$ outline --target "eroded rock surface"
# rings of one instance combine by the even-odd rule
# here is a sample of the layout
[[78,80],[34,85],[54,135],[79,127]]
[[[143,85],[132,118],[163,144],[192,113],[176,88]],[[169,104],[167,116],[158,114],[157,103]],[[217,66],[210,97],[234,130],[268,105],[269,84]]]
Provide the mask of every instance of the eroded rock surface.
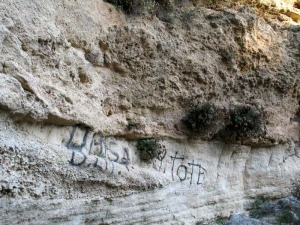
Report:
[[[220,217],[224,218],[233,213],[241,213],[249,209],[256,196],[283,197],[289,195],[292,183],[300,175],[299,120],[300,83],[299,79],[300,29],[296,23],[283,23],[276,19],[261,16],[254,8],[240,4],[230,8],[217,9],[194,6],[189,3],[176,8],[172,21],[164,22],[151,15],[135,17],[126,16],[111,5],[100,0],[85,1],[61,0],[53,2],[36,0],[30,1],[13,0],[0,3],[0,171],[0,224],[191,224]],[[199,137],[190,137],[181,120],[192,105],[206,102],[228,109],[236,105],[251,104],[264,112],[264,136],[255,139],[227,143],[217,138],[204,140]],[[160,143],[159,155],[152,161],[141,161],[135,142],[142,137],[155,137]],[[129,129],[129,121],[135,125]]]

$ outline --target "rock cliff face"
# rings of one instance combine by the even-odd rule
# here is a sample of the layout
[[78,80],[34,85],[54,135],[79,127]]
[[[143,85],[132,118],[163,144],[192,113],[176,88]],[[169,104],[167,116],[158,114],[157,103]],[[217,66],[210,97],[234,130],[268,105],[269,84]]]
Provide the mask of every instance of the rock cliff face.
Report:
[[[79,1],[73,0],[58,0],[53,2],[38,0],[27,1],[11,0],[0,2],[0,198],[1,224],[190,224],[247,211],[257,196],[282,197],[289,196],[292,182],[300,176],[300,126],[300,78],[299,74],[300,38],[300,28],[296,23],[299,10],[287,1],[282,5],[263,1],[254,8],[248,5],[235,4],[230,7],[204,7],[201,3],[193,5],[187,1],[173,2],[175,8],[167,22],[153,15],[127,16],[113,6],[100,0]],[[191,136],[182,123],[182,119],[193,104],[209,103],[228,110],[237,105],[252,105],[261,110],[264,118],[264,135],[246,140],[225,141],[217,136],[206,138]],[[135,141],[146,137],[157,138],[159,145],[158,155],[151,161],[142,161]],[[270,11],[265,15],[261,14],[264,7]],[[282,14],[275,10],[280,7]]]

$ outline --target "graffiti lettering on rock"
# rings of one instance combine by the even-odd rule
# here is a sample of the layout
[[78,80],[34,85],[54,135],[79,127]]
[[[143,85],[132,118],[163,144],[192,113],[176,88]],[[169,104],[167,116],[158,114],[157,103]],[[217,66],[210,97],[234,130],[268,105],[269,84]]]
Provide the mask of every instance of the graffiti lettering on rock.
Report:
[[192,184],[193,180],[194,171],[194,167],[196,167],[196,172],[197,180],[196,184],[198,185],[202,184],[202,182],[204,178],[202,180],[202,177],[206,174],[206,170],[200,165],[202,164],[195,164],[193,159],[192,163],[188,163],[188,165],[192,167],[192,171],[191,175],[190,184]]
[[174,172],[175,160],[181,160],[181,162],[185,159],[182,157],[177,157],[178,152],[176,152],[174,157],[172,156],[171,155],[172,165],[172,179],[174,182]]
[[173,182],[174,181],[176,176],[182,182],[188,180],[189,180],[190,185],[194,184],[199,185],[201,185],[204,179],[206,174],[206,170],[200,165],[202,164],[195,163],[195,161],[190,162],[186,164],[182,164],[185,159],[184,157],[178,156],[178,152],[176,152],[174,156],[170,156],[171,158],[172,164],[171,173]]
[[[182,181],[186,180],[187,176],[187,167],[184,165],[180,165],[177,170],[177,176],[179,177],[180,181]],[[184,174],[184,176],[181,175]],[[184,173],[181,172],[183,171]]]
[[81,152],[72,150],[71,158],[69,161],[70,164],[74,166],[79,167],[93,168],[106,173],[109,177],[115,175],[119,175],[123,172],[128,171],[128,168],[126,168],[122,165],[121,164],[110,161],[104,158],[101,158],[94,155],[89,155],[87,156]]
[[69,162],[69,163],[74,166],[80,166],[84,164],[86,162],[87,156],[81,153],[81,158],[80,155],[77,159],[76,156],[76,155],[75,151],[72,151],[71,161],[70,159]]
[[156,157],[159,162],[160,160],[159,171],[161,171],[162,163],[163,165],[163,160],[165,159],[167,152],[166,147],[162,145],[160,145],[160,146],[157,157]]
[[72,141],[74,137],[76,131],[78,127],[79,126],[75,126],[72,131],[70,135],[70,137],[66,145],[66,146],[68,149],[77,150],[81,151],[84,146],[85,146],[87,141],[87,137],[90,131],[89,127],[88,129],[87,127],[82,141],[80,145],[72,144]]
[[104,170],[104,167],[98,165],[98,159],[102,158],[105,159],[106,164],[105,168],[107,169],[107,163],[106,158],[110,163],[112,168],[114,168],[114,162],[123,166],[129,171],[130,159],[130,151],[128,147],[121,144],[113,140],[108,140],[101,136],[96,133],[91,132],[90,128],[77,125],[78,126],[73,127],[66,145],[67,148],[73,151],[71,159],[69,161],[71,165],[75,166],[79,166],[83,165],[86,161],[88,155],[94,155],[95,157],[94,167],[95,167],[102,171]]
[[120,164],[125,165],[126,168],[129,172],[129,168],[128,165],[130,164],[129,153],[129,149],[127,148],[123,148],[123,157],[121,159]]
[[[105,138],[96,133],[92,132],[90,128],[81,126],[79,125],[72,128],[68,141],[66,143],[66,147],[73,152],[69,161],[70,164],[77,167],[85,167],[94,168],[100,171],[108,174],[108,176],[116,175],[120,175],[122,171],[129,171],[129,167],[131,163],[131,159],[130,150],[127,143],[120,140],[116,140],[113,138]],[[177,153],[168,157],[167,158],[168,152],[164,145],[161,144],[156,159],[153,163],[154,168],[160,172],[167,173],[171,172],[171,177],[173,181],[188,182],[189,185],[201,185],[207,173],[201,164],[195,160],[189,160]],[[171,171],[167,168],[171,167]]]

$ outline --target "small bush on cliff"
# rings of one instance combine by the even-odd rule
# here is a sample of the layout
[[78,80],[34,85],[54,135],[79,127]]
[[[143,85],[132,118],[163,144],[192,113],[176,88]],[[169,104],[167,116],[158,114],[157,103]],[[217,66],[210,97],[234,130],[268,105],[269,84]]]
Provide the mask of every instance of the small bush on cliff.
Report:
[[244,105],[240,106],[236,106],[234,109],[230,110],[230,121],[225,130],[226,134],[228,135],[236,137],[236,139],[243,139],[257,137],[261,136],[263,133],[263,118],[262,114],[259,110],[252,106]]
[[140,124],[134,120],[133,119],[129,119],[129,117],[127,120],[128,124],[127,125],[127,129],[130,131],[134,129],[138,128],[138,127]]
[[127,14],[141,14],[154,10],[156,2],[154,1],[156,0],[107,0],[105,1],[115,6],[116,8],[116,9],[124,11]]
[[293,185],[293,189],[292,192],[293,196],[300,200],[300,179],[296,180],[295,180],[292,185]]
[[172,6],[169,0],[106,0],[106,2],[107,2],[114,5],[117,9],[119,9],[123,10],[125,14],[132,15],[139,15],[149,13],[154,13],[159,10],[159,11],[164,10],[170,11],[172,8]]
[[156,139],[150,138],[152,139],[142,139],[138,140],[137,145],[137,150],[139,151],[141,159],[146,161],[151,160],[158,156],[159,145]]
[[218,126],[222,120],[223,117],[220,109],[215,106],[211,104],[205,103],[207,104],[193,106],[189,111],[185,118],[182,121],[186,127],[191,133],[210,136],[216,133]]
[[300,224],[300,207],[299,200],[298,200],[293,197],[289,197],[278,200],[273,201],[269,198],[263,197],[258,197],[252,205],[252,211],[250,211],[250,216],[257,219],[262,220],[266,219],[274,222],[271,224]]
[[299,224],[300,221],[299,220],[298,215],[294,212],[290,210],[284,210],[279,214],[278,218],[279,216],[278,220],[279,224]]
[[260,196],[256,198],[252,205],[253,210],[250,212],[250,216],[257,219],[266,214],[269,213],[267,206],[269,206],[271,202],[271,200],[272,199],[268,198],[262,196]]
[[199,4],[210,5],[215,5],[221,3],[227,2],[230,0],[189,0],[191,1],[194,6],[195,4],[195,6]]

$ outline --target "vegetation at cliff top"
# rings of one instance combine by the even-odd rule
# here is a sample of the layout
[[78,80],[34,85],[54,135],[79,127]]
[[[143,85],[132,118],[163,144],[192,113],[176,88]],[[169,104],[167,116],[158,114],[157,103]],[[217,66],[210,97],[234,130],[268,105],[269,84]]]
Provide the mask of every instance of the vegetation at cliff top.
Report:
[[137,15],[149,13],[158,13],[162,11],[170,11],[172,10],[172,6],[169,0],[105,0],[109,3],[115,6],[116,8],[121,10],[128,15]]

